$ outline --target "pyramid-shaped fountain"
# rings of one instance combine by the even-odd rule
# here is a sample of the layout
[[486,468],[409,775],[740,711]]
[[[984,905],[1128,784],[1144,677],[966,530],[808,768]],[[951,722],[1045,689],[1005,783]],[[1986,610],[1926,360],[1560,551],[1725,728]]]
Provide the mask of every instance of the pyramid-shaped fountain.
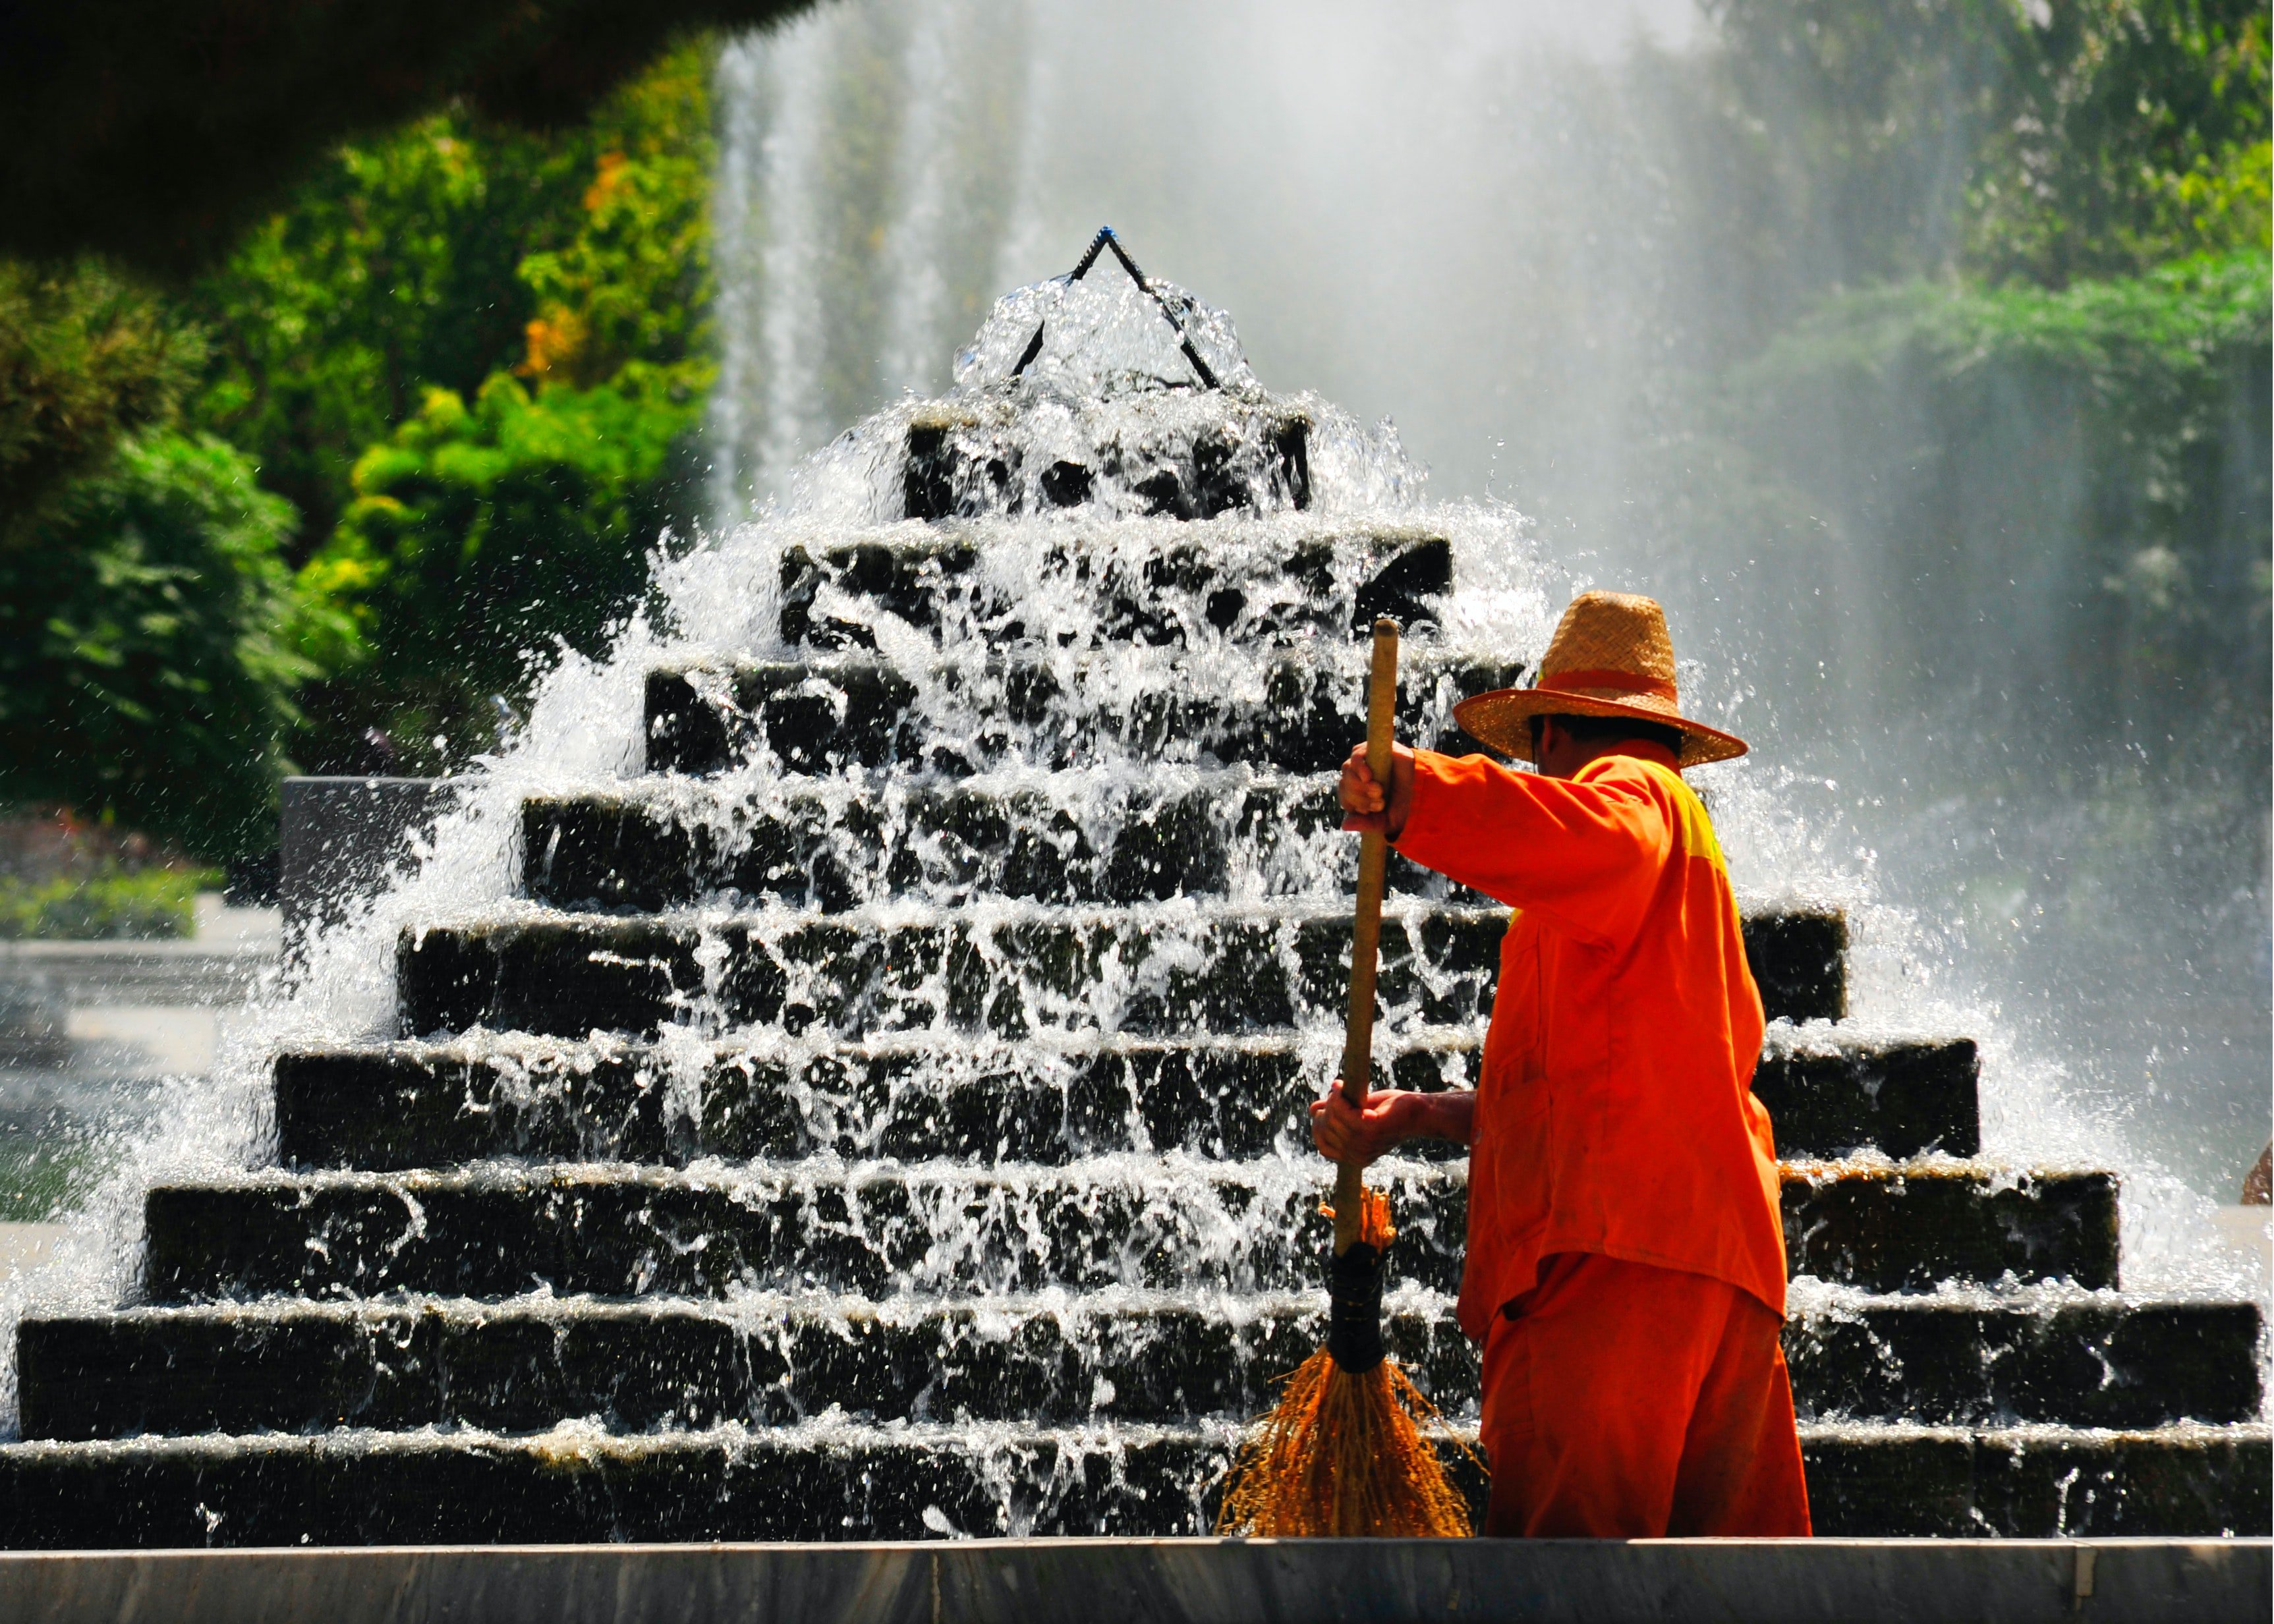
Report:
[[[115,1312],[28,1318],[19,1328],[20,1442],[0,1448],[0,1545],[18,1547],[1204,1533],[1238,1425],[1320,1336],[1326,1169],[1306,1149],[1302,1111],[1338,1053],[1352,844],[1334,830],[1330,772],[1359,730],[1365,624],[1388,612],[1409,627],[1401,735],[1457,750],[1452,702],[1518,674],[1457,610],[1453,522],[1406,500],[1397,453],[1322,402],[1258,387],[1224,319],[1171,287],[1117,275],[1054,281],[1006,298],[960,365],[954,395],[879,413],[812,465],[798,517],[742,532],[779,576],[764,637],[649,669],[640,765],[519,806],[518,896],[412,921],[396,944],[396,1035],[274,1056],[274,1166],[150,1190],[139,1289]],[[1796,1297],[1788,1340],[1819,1531],[1884,1534],[2266,1532],[2270,1497],[2256,1306],[2119,1294],[2118,1181],[2110,1172],[1995,1166],[1980,1153],[1974,1043],[1846,1026],[1846,923],[1835,910],[1794,908],[1751,915],[1746,940],[1773,1026],[1755,1086],[1776,1120]],[[1386,911],[1379,1064],[1404,1086],[1460,1086],[1478,1062],[1504,912],[1406,868]],[[1465,1211],[1460,1162],[1412,1158],[1379,1169],[1402,1217],[1391,1343],[1447,1412],[1474,1421],[1477,1361],[1452,1320]]]

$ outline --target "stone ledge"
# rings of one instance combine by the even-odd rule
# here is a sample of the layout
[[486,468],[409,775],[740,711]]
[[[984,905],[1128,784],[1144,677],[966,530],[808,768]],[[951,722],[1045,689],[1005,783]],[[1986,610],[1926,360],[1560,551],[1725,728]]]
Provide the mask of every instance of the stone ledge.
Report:
[[68,1624],[117,1619],[239,1624],[320,1617],[332,1624],[403,1624],[476,1617],[493,1624],[629,1624],[733,1618],[937,1624],[1079,1620],[1081,1624],[1240,1624],[1276,1617],[1337,1621],[1517,1618],[1580,1624],[1742,1618],[1761,1624],[1860,1619],[2010,1624],[2097,1618],[2210,1624],[2264,1619],[2274,1554],[2266,1539],[2184,1541],[1238,1541],[1195,1540],[981,1541],[950,1545],[599,1546],[0,1554],[0,1615]]
[[[271,1433],[0,1445],[0,1550],[489,1545],[958,1538],[966,1531],[999,1537],[1150,1538],[1188,1537],[1209,1529],[1239,1432],[1230,1422],[1036,1428],[963,1423],[857,1425],[827,1415],[787,1428],[613,1435],[578,1421],[538,1434],[346,1430],[305,1437]],[[2268,1428],[2248,1425],[2110,1432],[2055,1427],[1803,1426],[1800,1434],[1816,1528],[1834,1538],[2259,1538],[2270,1530]],[[1438,1445],[1455,1483],[1481,1512],[1485,1483],[1450,1441]]]
[[280,962],[275,942],[252,938],[216,944],[192,940],[32,941],[0,944],[0,981],[32,983],[70,1005],[214,1005],[239,1004],[252,996]]

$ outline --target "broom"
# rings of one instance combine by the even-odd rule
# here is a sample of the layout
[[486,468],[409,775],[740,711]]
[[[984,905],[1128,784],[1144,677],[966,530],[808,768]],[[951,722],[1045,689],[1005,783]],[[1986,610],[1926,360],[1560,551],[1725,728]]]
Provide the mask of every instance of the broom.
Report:
[[[1264,1537],[1465,1537],[1472,1532],[1467,1507],[1420,1428],[1445,1431],[1442,1417],[1382,1349],[1381,1307],[1386,1249],[1395,1235],[1386,1198],[1365,1186],[1358,1163],[1338,1165],[1333,1207],[1335,1237],[1329,1272],[1329,1322],[1327,1343],[1285,1379],[1278,1404],[1248,1432],[1232,1465],[1216,1531]],[[1361,842],[1342,1087],[1352,1104],[1362,1106],[1369,1088],[1379,931],[1387,859],[1386,836],[1367,831]],[[1391,776],[1398,626],[1386,617],[1374,622],[1367,748],[1369,768],[1386,793]]]

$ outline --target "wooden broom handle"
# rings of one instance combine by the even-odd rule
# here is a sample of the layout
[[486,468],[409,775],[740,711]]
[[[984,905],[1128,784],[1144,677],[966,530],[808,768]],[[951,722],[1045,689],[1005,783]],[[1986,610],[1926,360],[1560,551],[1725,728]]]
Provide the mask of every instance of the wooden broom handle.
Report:
[[[1362,834],[1356,897],[1345,1042],[1340,1074],[1344,1094],[1354,1106],[1363,1107],[1369,1091],[1381,915],[1389,845],[1385,834],[1369,831]],[[1386,816],[1391,792],[1399,627],[1394,620],[1383,616],[1374,621],[1367,704],[1367,759],[1371,773],[1382,790]],[[1339,1163],[1334,1197],[1336,1253],[1344,1252],[1359,1235],[1363,1186],[1362,1168],[1355,1162]]]

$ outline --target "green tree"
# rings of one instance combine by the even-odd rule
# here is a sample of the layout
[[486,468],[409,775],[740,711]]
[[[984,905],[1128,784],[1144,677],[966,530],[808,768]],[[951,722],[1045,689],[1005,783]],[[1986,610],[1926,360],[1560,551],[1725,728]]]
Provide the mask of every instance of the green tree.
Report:
[[[541,177],[545,207],[515,227],[515,289],[493,305],[517,321],[508,342],[501,321],[456,358],[484,367],[469,380],[429,365],[419,404],[350,463],[337,523],[303,572],[310,590],[352,609],[352,647],[311,651],[340,674],[311,692],[300,748],[312,765],[373,765],[369,736],[383,733],[393,765],[431,770],[493,741],[499,717],[492,695],[518,701],[536,661],[562,645],[593,653],[644,583],[646,553],[666,525],[684,525],[695,508],[685,445],[713,375],[707,343],[706,211],[712,157],[707,49],[692,46],[670,55],[537,162],[521,154],[516,173]],[[441,266],[456,252],[439,237],[428,262]],[[344,457],[350,440],[334,430],[327,455]]]
[[712,53],[691,45],[673,53],[602,108],[583,145],[590,154],[591,175],[572,232],[557,246],[539,247],[522,259],[517,273],[535,300],[522,375],[585,388],[606,381],[631,361],[670,369],[677,387],[707,388],[712,372],[706,348],[709,302],[708,197],[714,156],[708,88]]
[[292,500],[303,515],[299,556],[321,545],[353,494],[350,473],[362,452],[418,412],[432,387],[472,396],[500,370],[591,387],[632,358],[679,365],[697,354],[708,289],[704,235],[711,158],[706,47],[675,49],[600,105],[589,121],[543,137],[485,126],[457,112],[432,116],[388,136],[344,147],[293,195],[290,207],[253,229],[225,266],[194,288],[190,306],[215,336],[215,362],[194,405],[197,422],[254,455],[265,485]]
[[2054,4],[2023,5],[1999,120],[1984,144],[1969,199],[1968,264],[1995,279],[2021,277],[2059,287],[2079,276],[2127,275],[2191,254],[2267,248],[2269,227],[2269,20],[2263,0],[2157,0],[2142,5],[2106,0]]
[[150,294],[91,260],[66,267],[38,267],[0,259],[0,554],[27,541],[34,520],[71,480],[103,467],[122,436],[169,420],[204,354],[200,337]]
[[226,266],[194,288],[189,304],[215,335],[214,364],[193,408],[198,423],[251,452],[267,485],[292,500],[303,516],[302,553],[322,543],[351,494],[350,473],[362,451],[418,410],[426,390],[439,387],[471,394],[489,374],[520,359],[532,302],[516,268],[535,244],[567,234],[585,162],[573,140],[477,134],[461,118],[443,114],[380,139],[343,147],[295,195],[291,207],[254,228]]
[[2056,643],[1953,641],[1926,651],[1920,693],[1975,680],[2052,697],[2104,728],[2208,734],[2220,749],[2264,750],[2269,622],[2267,440],[2274,273],[2263,252],[2181,260],[2142,276],[2076,282],[2063,289],[1916,281],[1830,300],[1732,378],[1735,436],[1774,466],[1844,538],[1883,605],[1911,624],[1934,625],[1939,605],[1993,600],[2002,584],[2035,576],[2068,606]]
[[631,362],[613,383],[581,392],[555,385],[534,395],[507,374],[493,375],[471,405],[453,391],[433,390],[420,413],[358,462],[354,497],[333,538],[301,571],[301,584],[313,600],[343,604],[352,619],[346,642],[314,651],[344,669],[311,697],[311,753],[319,759],[351,761],[373,727],[388,736],[402,770],[435,771],[495,738],[494,695],[516,698],[527,689],[532,666],[562,645],[595,655],[646,583],[648,546],[688,509],[692,471],[673,454],[701,410],[702,395],[675,383],[665,370]]
[[1725,46],[1724,70],[1786,180],[1829,232],[1815,247],[1826,281],[1849,285],[1956,269],[2061,286],[2073,277],[2135,274],[2176,256],[2265,246],[2268,226],[2268,26],[2264,0],[1706,0]]
[[224,857],[269,845],[282,735],[297,718],[290,695],[314,670],[299,650],[326,640],[345,647],[352,628],[297,595],[281,549],[293,518],[288,503],[259,487],[248,461],[216,438],[159,432],[125,440],[104,471],[74,484],[34,522],[25,545],[0,552],[0,803],[64,803],[177,842],[202,856]]

